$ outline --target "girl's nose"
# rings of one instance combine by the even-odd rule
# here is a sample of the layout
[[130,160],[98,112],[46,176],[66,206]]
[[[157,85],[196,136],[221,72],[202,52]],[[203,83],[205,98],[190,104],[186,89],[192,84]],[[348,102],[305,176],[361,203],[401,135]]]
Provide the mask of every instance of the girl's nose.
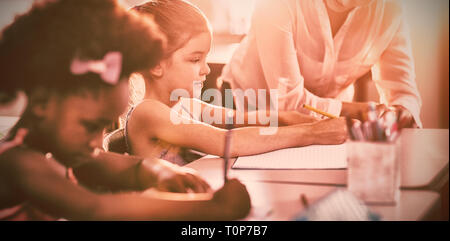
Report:
[[202,66],[201,73],[200,72],[201,76],[205,76],[209,74],[210,73],[210,69],[209,65],[205,62],[206,63]]

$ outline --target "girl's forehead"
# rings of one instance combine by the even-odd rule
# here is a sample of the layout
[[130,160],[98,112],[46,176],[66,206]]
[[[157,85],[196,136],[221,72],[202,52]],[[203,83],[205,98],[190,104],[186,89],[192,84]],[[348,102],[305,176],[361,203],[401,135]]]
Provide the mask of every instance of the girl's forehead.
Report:
[[100,118],[105,119],[113,119],[123,113],[126,108],[128,104],[128,85],[127,81],[123,81],[116,86],[99,90],[99,93],[86,93],[81,95],[77,95],[69,96],[63,100],[61,107],[67,109],[73,113],[77,112],[80,117]]
[[198,52],[208,53],[210,51],[211,47],[212,38],[210,33],[209,32],[205,32],[196,35],[189,39],[186,44],[177,51],[175,51],[184,54],[190,54]]

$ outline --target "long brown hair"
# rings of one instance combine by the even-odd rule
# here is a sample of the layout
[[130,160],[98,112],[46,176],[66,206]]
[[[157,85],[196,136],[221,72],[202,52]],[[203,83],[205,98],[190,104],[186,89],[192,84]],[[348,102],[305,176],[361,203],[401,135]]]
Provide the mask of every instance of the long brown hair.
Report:
[[[150,15],[159,27],[160,31],[166,35],[167,43],[164,55],[164,58],[169,59],[175,51],[181,48],[193,37],[201,33],[207,32],[211,32],[211,26],[205,15],[197,7],[186,1],[182,0],[152,0],[143,4],[133,7],[131,11],[136,11],[144,15]],[[130,106],[134,106],[141,100],[142,100],[145,93],[145,89],[144,78],[149,80],[153,77],[148,72],[142,73],[135,73],[130,78]],[[121,127],[124,123],[124,118],[121,118]]]
[[211,31],[210,25],[207,19],[200,9],[188,2],[183,0],[152,0],[150,1],[132,8],[134,10],[145,15],[146,14],[153,16],[155,22],[159,25],[160,29],[166,36],[168,41],[165,56],[169,57],[177,50],[186,44],[190,39],[198,34]]

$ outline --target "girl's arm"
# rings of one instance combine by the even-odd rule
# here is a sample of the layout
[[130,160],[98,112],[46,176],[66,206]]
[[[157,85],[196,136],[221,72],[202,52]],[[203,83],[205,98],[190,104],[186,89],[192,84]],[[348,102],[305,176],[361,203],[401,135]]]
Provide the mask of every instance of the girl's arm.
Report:
[[197,99],[188,99],[189,106],[188,107],[191,114],[195,112],[195,105],[201,106],[201,117],[203,122],[219,128],[225,128],[225,120],[228,112],[232,111],[233,115],[234,128],[254,126],[268,126],[272,125],[283,126],[314,122],[319,120],[312,116],[300,113],[296,111],[280,111],[276,112],[272,110],[260,110],[248,112],[239,112],[235,110],[207,103]]
[[[101,208],[97,213],[98,217],[97,219],[118,220],[130,219],[135,220],[172,220],[176,221],[187,220],[231,220],[245,217],[249,213],[251,205],[250,198],[245,186],[235,179],[227,180],[227,183],[211,197],[199,194],[185,194],[167,195],[170,197],[163,197],[167,194],[159,194],[164,198],[159,198],[157,192],[149,196],[141,196],[126,194],[107,196],[103,198]],[[125,206],[126,208],[116,209],[118,205]]]
[[189,168],[177,166],[160,159],[144,159],[140,157],[132,156],[127,156],[115,153],[105,152],[98,152],[97,154],[83,158],[83,164],[73,170],[76,176],[83,184],[90,186],[99,186],[106,187],[111,190],[141,190],[154,187],[164,191],[181,192],[186,192],[189,190],[196,192],[205,192],[209,190],[209,185],[197,175],[195,171]]
[[229,182],[210,199],[206,198],[202,199],[191,198],[186,194],[185,199],[171,200],[165,200],[158,197],[159,195],[145,196],[134,193],[127,193],[102,195],[91,192],[71,182],[65,178],[65,168],[53,159],[47,159],[40,153],[23,148],[14,148],[4,153],[0,158],[0,171],[2,175],[15,190],[27,201],[51,215],[66,218],[70,220],[223,220],[242,218],[249,213],[250,205],[249,196],[244,186],[235,180]]
[[[175,145],[191,148],[210,154],[223,156],[224,145],[226,130],[215,127],[180,116],[165,105],[156,101],[142,103],[135,111],[130,121],[134,124],[128,126],[130,133],[145,135],[144,139],[158,138]],[[332,119],[309,124],[305,124],[274,128],[266,127],[248,127],[233,129],[233,133],[231,141],[230,155],[234,157],[238,156],[258,154],[279,149],[317,144],[336,144],[344,142],[346,138],[345,121],[342,119]],[[134,142],[132,140],[133,150],[137,153],[144,153],[148,148],[148,144],[144,142]],[[173,120],[180,122],[177,125]]]

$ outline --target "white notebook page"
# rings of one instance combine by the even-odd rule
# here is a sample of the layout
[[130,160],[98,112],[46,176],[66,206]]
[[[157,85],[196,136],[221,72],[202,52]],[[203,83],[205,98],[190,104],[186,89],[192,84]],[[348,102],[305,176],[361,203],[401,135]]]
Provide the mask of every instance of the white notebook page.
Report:
[[304,147],[292,148],[284,149],[257,155],[239,157],[234,164],[232,168],[237,169],[342,169],[347,168],[347,162],[346,147],[345,143],[340,145],[316,145]]

